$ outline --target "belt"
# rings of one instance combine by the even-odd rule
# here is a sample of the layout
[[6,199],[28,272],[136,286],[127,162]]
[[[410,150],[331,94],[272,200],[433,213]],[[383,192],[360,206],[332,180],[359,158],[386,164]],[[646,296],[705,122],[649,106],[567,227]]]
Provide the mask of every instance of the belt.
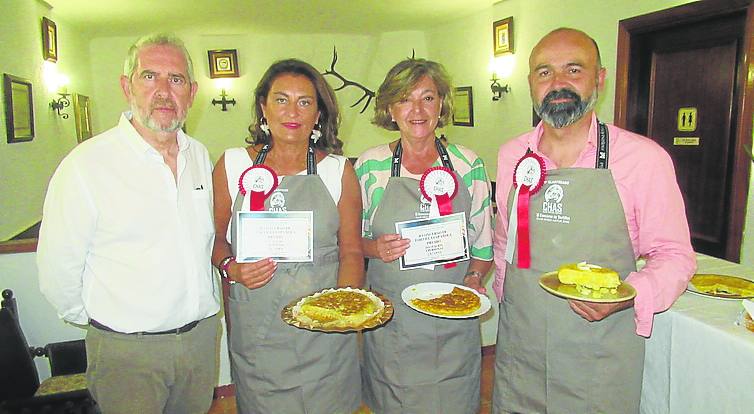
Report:
[[186,333],[190,331],[197,326],[200,320],[194,321],[187,324],[178,328],[167,330],[155,332],[141,332],[125,333],[117,331],[95,320],[90,319],[89,324],[93,327],[100,330],[116,333],[130,335],[154,335],[181,334]]

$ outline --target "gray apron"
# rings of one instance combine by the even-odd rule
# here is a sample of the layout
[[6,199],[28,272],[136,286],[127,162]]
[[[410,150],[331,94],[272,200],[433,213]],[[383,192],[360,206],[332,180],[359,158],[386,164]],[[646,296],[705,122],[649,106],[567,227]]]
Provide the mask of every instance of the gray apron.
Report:
[[[387,264],[378,259],[369,259],[367,278],[371,288],[387,296],[394,305],[394,316],[388,324],[364,334],[364,359],[363,374],[365,402],[375,414],[411,413],[454,414],[477,413],[479,409],[480,384],[481,342],[478,318],[464,319],[443,319],[422,314],[408,307],[399,296],[405,287],[422,282],[445,282],[461,284],[469,263],[458,261],[457,266],[448,269],[437,265],[434,270],[419,269],[403,271],[399,270],[399,260]],[[396,149],[397,166],[388,181],[383,197],[374,217],[372,228],[374,237],[396,232],[394,223],[421,217],[422,206],[418,180],[400,177],[400,155]],[[465,211],[468,219],[471,206],[470,194],[456,172],[460,188],[452,201],[454,213]],[[446,150],[439,144],[443,165],[452,169]]]
[[[537,284],[541,274],[555,270],[564,263],[586,261],[615,269],[623,279],[631,272],[636,271],[635,260],[622,206],[611,172],[607,167],[607,129],[601,124],[600,145],[596,169],[584,168],[566,168],[547,171],[547,178],[543,188],[530,199],[531,268],[523,270],[517,267],[518,250],[507,267],[498,328],[493,409],[494,413],[638,413],[639,409],[644,353],[644,339],[635,334],[634,313],[631,308],[613,314],[598,322],[588,322],[570,309],[567,300],[548,293]],[[512,191],[508,201],[508,214],[516,214]]]
[[[283,177],[277,190],[265,200],[265,209],[269,211],[271,198],[277,193],[276,200],[285,199],[284,208],[291,211],[313,210],[314,220],[314,263],[279,263],[276,273],[268,284],[258,289],[250,290],[240,284],[232,284],[229,301],[231,325],[229,348],[231,355],[233,381],[236,385],[238,413],[263,413],[350,414],[361,405],[360,378],[356,335],[348,334],[314,332],[296,328],[285,323],[281,317],[281,309],[294,299],[321,289],[335,286],[337,282],[339,254],[337,236],[339,225],[338,210],[322,180],[317,176],[312,150],[307,175]],[[233,217],[240,208],[244,197],[239,194],[234,202]],[[257,157],[255,164],[262,162],[264,157]]]

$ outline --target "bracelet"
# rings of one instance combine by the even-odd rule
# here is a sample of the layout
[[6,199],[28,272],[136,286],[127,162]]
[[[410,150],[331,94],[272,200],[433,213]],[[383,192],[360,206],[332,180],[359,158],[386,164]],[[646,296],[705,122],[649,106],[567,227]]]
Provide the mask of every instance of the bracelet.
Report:
[[472,276],[476,276],[482,279],[482,275],[483,276],[481,272],[474,270],[470,270],[472,271],[469,271],[465,274],[464,279],[464,281],[466,277]]
[[236,282],[229,278],[228,271],[229,266],[231,262],[235,260],[235,256],[231,255],[226,257],[222,259],[218,266],[218,269],[222,278],[228,279],[228,280],[230,284],[234,284]]

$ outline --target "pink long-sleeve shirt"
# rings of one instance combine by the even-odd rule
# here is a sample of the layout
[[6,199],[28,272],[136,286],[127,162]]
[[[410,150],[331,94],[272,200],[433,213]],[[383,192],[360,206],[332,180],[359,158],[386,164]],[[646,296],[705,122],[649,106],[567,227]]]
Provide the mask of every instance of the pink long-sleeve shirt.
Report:
[[[683,199],[678,186],[672,161],[666,151],[652,140],[608,124],[609,134],[609,164],[624,211],[635,258],[644,257],[647,263],[640,271],[630,273],[626,280],[638,291],[634,303],[636,334],[649,338],[651,333],[654,314],[668,309],[683,292],[696,269],[695,255],[691,244]],[[507,263],[505,258],[508,224],[507,200],[512,187],[513,168],[529,147],[544,159],[547,169],[557,169],[555,163],[537,149],[544,129],[541,123],[535,129],[512,140],[501,146],[498,157],[496,199],[498,206],[494,242],[494,258],[496,270],[493,288],[499,299],[503,297],[503,285]],[[593,114],[587,144],[572,167],[577,168],[594,168],[597,148],[597,119]]]

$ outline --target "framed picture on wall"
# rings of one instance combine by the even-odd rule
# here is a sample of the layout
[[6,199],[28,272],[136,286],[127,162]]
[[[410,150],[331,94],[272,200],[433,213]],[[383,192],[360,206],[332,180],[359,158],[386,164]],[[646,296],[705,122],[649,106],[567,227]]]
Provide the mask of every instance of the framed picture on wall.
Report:
[[209,50],[208,53],[210,78],[239,77],[239,72],[237,55],[237,51],[234,49],[228,49],[226,50]]
[[87,139],[92,137],[91,117],[90,100],[88,96],[74,93],[73,96],[74,114],[77,140],[80,143]]
[[507,53],[514,53],[513,32],[513,17],[509,17],[504,19],[493,22],[493,52],[496,57]]
[[453,116],[453,125],[472,127],[474,126],[473,105],[473,101],[472,86],[467,86],[465,87],[459,87],[455,88],[453,98],[454,111]]
[[4,74],[3,79],[3,88],[5,108],[5,118],[7,137],[7,143],[13,143],[31,141],[34,137],[34,122],[32,85],[30,81],[8,74]]
[[56,24],[51,20],[43,16],[42,18],[43,53],[43,58],[48,61],[56,62],[58,57],[57,36]]

